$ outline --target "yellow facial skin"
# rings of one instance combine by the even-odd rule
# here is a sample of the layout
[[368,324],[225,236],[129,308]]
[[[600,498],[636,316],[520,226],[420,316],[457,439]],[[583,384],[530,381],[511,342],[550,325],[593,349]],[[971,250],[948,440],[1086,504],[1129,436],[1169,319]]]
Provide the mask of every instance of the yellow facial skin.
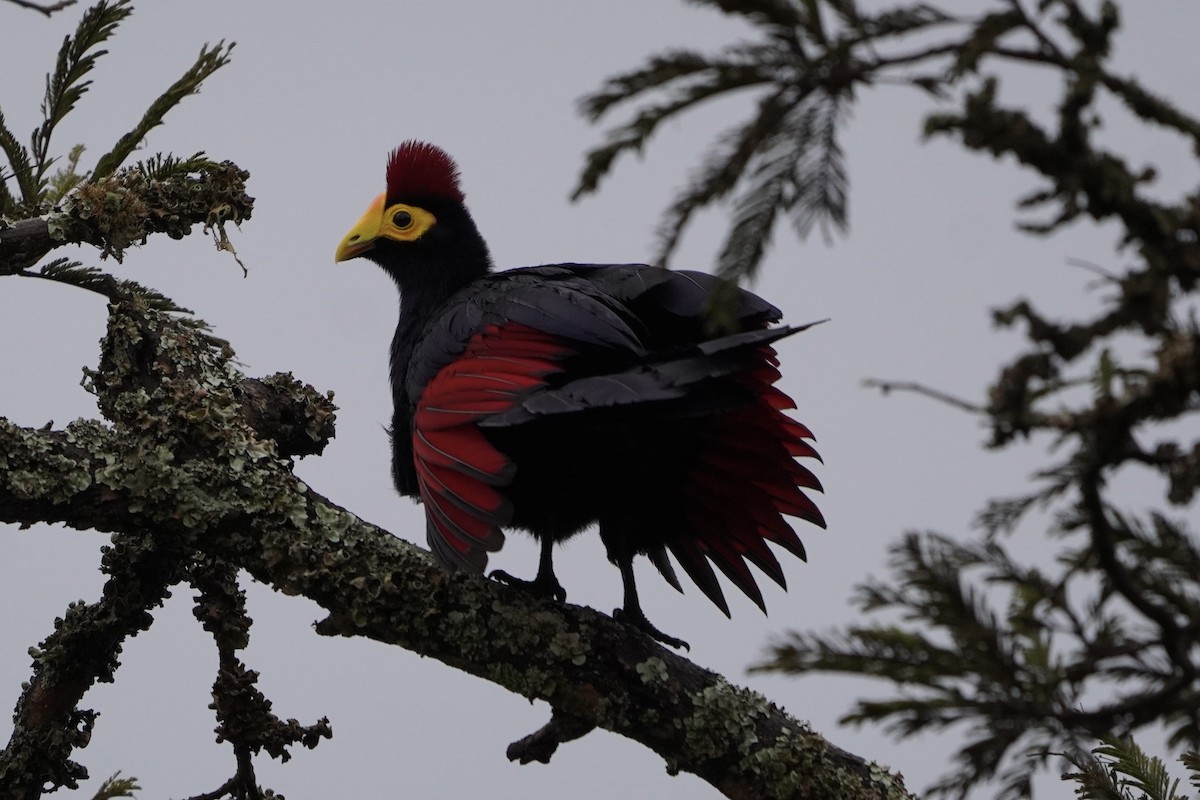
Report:
[[360,219],[341,241],[335,254],[335,263],[350,260],[373,249],[377,240],[382,237],[401,242],[414,242],[436,224],[436,218],[429,212],[419,207],[398,203],[385,208],[386,196],[382,193],[374,200]]

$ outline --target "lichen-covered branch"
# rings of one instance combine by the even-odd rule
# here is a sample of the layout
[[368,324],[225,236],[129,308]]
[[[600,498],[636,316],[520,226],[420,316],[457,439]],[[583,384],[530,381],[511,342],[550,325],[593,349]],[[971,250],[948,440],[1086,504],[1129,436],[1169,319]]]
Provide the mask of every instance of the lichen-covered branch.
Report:
[[14,716],[14,731],[7,747],[0,754],[0,797],[16,800],[37,800],[44,786],[77,788],[78,781],[87,777],[86,769],[70,759],[73,749],[86,746],[91,736],[96,713],[77,707],[86,691],[96,682],[112,682],[124,639],[150,627],[152,620],[148,610],[160,605],[179,578],[186,562],[175,540],[157,537],[148,531],[117,534],[104,556],[102,569],[110,575],[98,603],[73,603],[55,624],[55,631],[33,650],[33,676],[22,691]]
[[199,154],[184,160],[160,158],[123,169],[103,178],[77,186],[47,214],[9,222],[0,217],[0,275],[15,274],[29,268],[53,249],[70,244],[91,244],[105,255],[120,260],[128,247],[144,242],[149,236],[162,233],[177,239],[187,235],[196,224],[219,231],[225,223],[239,223],[251,216],[254,200],[245,193],[245,182],[249,174],[231,162],[213,162]]
[[[900,779],[829,743],[759,695],[734,686],[606,616],[589,609],[555,604],[471,575],[446,573],[423,551],[356,517],[296,479],[288,454],[304,451],[279,442],[311,440],[315,449],[331,434],[332,405],[312,389],[278,377],[256,384],[242,377],[225,353],[170,317],[123,303],[112,304],[100,366],[88,379],[108,423],[78,421],[61,430],[35,430],[0,421],[0,522],[44,521],[119,533],[152,531],[155,538],[243,569],[286,594],[301,594],[319,603],[329,614],[317,627],[321,634],[363,636],[408,648],[533,699],[546,700],[558,714],[630,737],[661,754],[670,769],[694,772],[733,798],[878,798],[904,795]],[[286,407],[271,414],[254,409]]]
[[237,568],[227,562],[209,557],[201,559],[191,568],[190,581],[199,592],[194,615],[214,638],[218,651],[218,674],[213,686],[213,709],[217,716],[217,742],[232,742],[237,768],[234,777],[223,785],[220,796],[225,794],[252,799],[264,796],[256,780],[252,756],[264,750],[285,763],[291,757],[287,747],[300,744],[312,749],[321,739],[333,736],[329,721],[324,717],[312,725],[302,725],[294,719],[282,720],[272,712],[272,704],[257,687],[259,673],[246,667],[237,652],[248,647],[251,621],[245,610],[245,595],[237,581]]

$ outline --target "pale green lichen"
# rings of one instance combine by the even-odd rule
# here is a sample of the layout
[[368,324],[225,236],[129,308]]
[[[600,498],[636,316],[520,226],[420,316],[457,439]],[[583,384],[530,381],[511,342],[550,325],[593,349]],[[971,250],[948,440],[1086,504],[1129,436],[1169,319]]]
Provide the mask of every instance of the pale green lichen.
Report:
[[333,402],[335,394],[331,389],[322,396],[309,386],[301,383],[289,372],[273,374],[262,379],[261,383],[273,391],[285,394],[293,406],[306,409],[305,433],[312,442],[323,442],[332,437],[332,426],[336,416],[336,406]]
[[531,700],[538,697],[552,696],[558,685],[553,673],[536,666],[522,666],[509,662],[498,662],[488,667],[483,677],[514,692]]
[[778,728],[777,711],[765,697],[746,689],[732,686],[722,678],[692,695],[693,712],[679,723],[685,734],[688,759],[667,761],[668,770],[695,769],[707,761],[728,759],[733,754],[738,759],[722,769],[725,773],[755,785],[767,797],[790,798],[796,797],[877,800],[884,797],[895,800],[907,797],[900,782],[883,771],[871,771],[869,779],[832,758],[826,741],[805,726],[799,730]]
[[649,685],[657,683],[665,683],[668,677],[668,673],[665,662],[657,656],[653,656],[646,660],[635,665],[635,668],[643,683]]
[[31,499],[41,496],[43,489],[39,474],[24,469],[10,469],[6,480],[10,490],[19,499]]
[[[260,437],[242,420],[237,388],[243,378],[227,356],[191,329],[160,313],[113,302],[99,370],[86,370],[83,385],[100,399],[101,409],[113,424],[111,428],[96,422],[75,421],[62,432],[30,432],[8,423],[0,426],[3,482],[16,497],[29,500],[49,497],[59,503],[96,484],[120,493],[126,500],[128,511],[157,521],[181,523],[184,528],[201,532],[238,509],[245,513],[264,512],[293,526],[308,524],[307,487],[291,474],[291,460],[278,458],[274,441]],[[344,530],[351,522],[342,520],[337,527]],[[249,471],[251,462],[263,468]],[[72,452],[55,452],[65,446]]]
[[91,486],[91,476],[87,467],[76,458],[56,451],[61,435],[48,431],[33,431],[21,428],[0,417],[0,485],[5,485],[12,494],[22,500],[48,499],[57,505]]
[[64,242],[68,240],[70,227],[69,221],[60,213],[52,213],[41,216],[47,225],[47,230],[51,239],[56,242]]
[[[767,713],[769,703],[764,697],[745,689],[738,689],[722,679],[715,684],[707,687],[692,695],[693,713],[682,721],[689,750],[701,758],[712,758],[728,753],[730,740],[737,754],[744,756],[751,752],[758,741],[756,730],[756,720]],[[715,729],[724,729],[725,736],[714,738],[711,733]]]
[[834,797],[850,800],[857,798],[879,800],[881,793],[864,783],[860,777],[844,767],[833,767],[824,738],[806,729],[803,733],[784,731],[770,743],[758,748],[738,765],[738,769],[771,788],[770,795],[778,797],[810,797],[817,798]]
[[134,165],[92,181],[79,184],[60,201],[56,210],[44,217],[51,237],[56,241],[89,242],[101,248],[102,257],[111,255],[120,261],[126,249],[142,242],[152,233],[163,232],[175,239],[188,235],[196,224],[219,227],[227,221],[238,223],[251,216],[254,200],[245,193],[245,181],[250,175],[229,161],[217,163],[201,157],[167,165],[176,170],[166,180],[154,175],[154,169],[163,169],[163,162],[148,169]]
[[550,653],[561,658],[569,659],[574,666],[580,666],[586,662],[587,658],[588,646],[582,640],[578,632],[561,631],[549,642],[548,647]]
[[620,730],[629,728],[637,717],[637,709],[629,696],[623,693],[610,693],[598,698],[595,708],[596,717],[600,725],[606,728]]
[[915,796],[906,790],[903,783],[903,777],[898,773],[894,773],[886,766],[871,762],[869,766],[869,779],[872,783],[881,787],[885,793],[887,800],[914,800]]
[[326,539],[332,543],[339,542],[343,533],[354,524],[356,518],[339,508],[324,505],[316,507],[315,517],[326,533]]

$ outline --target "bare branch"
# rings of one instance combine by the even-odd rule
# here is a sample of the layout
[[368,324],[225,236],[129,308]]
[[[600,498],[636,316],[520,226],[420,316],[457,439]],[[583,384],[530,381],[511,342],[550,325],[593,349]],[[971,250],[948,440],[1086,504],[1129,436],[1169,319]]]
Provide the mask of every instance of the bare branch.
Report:
[[893,391],[908,392],[922,395],[973,414],[986,414],[986,409],[978,405],[916,382],[906,381],[888,381],[877,379],[864,379],[862,385],[866,388],[876,388],[886,395]]
[[46,4],[35,3],[30,0],[5,0],[24,9],[34,10],[43,13],[46,17],[50,17],[54,13],[63,10],[75,4],[79,0],[60,0],[57,2]]
[[77,707],[86,691],[97,681],[111,682],[124,640],[148,628],[153,620],[146,610],[159,605],[180,578],[185,561],[175,543],[137,532],[115,537],[113,547],[105,556],[105,568],[111,575],[98,602],[87,606],[81,602],[70,606],[53,633],[34,651],[34,674],[21,695],[14,717],[14,729],[8,745],[0,753],[0,796],[14,800],[37,800],[44,786],[78,788],[78,781],[87,778],[87,770],[70,759],[73,749],[87,745],[96,713]]

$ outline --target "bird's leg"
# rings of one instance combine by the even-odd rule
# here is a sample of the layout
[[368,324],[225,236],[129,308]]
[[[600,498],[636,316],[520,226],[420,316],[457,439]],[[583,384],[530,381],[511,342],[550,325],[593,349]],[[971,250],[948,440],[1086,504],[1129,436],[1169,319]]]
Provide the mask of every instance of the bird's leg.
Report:
[[519,579],[502,570],[496,570],[490,573],[489,577],[505,585],[519,587],[541,596],[551,597],[560,602],[566,602],[566,591],[559,582],[554,573],[552,559],[554,540],[549,536],[540,538],[541,547],[537,576],[532,580]]
[[615,559],[623,580],[624,590],[624,608],[614,610],[613,619],[636,628],[656,640],[671,647],[690,651],[690,647],[686,641],[667,635],[652,624],[646,617],[640,606],[635,583],[631,556]]

